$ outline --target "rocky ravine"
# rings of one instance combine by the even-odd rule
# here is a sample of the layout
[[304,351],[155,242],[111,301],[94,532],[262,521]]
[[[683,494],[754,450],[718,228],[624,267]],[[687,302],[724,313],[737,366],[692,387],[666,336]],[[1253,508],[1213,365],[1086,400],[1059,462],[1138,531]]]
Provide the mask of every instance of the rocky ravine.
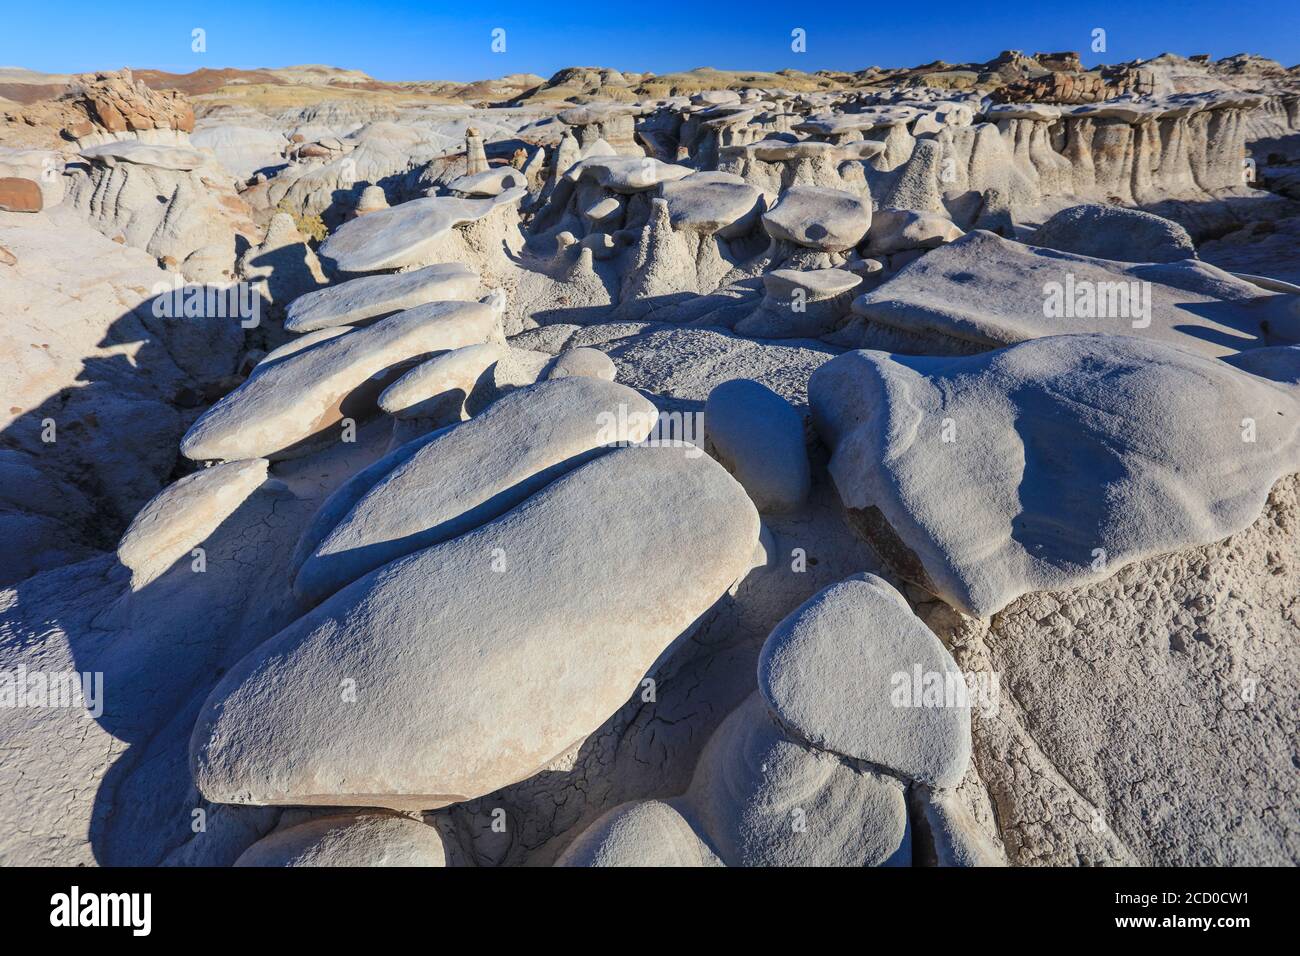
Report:
[[863,865],[1295,864],[1300,858],[1298,815],[1300,312],[1294,250],[1278,239],[1296,230],[1294,74],[1254,62],[1163,59],[1090,77],[1068,55],[1008,56],[977,68],[823,77],[793,90],[728,82],[683,94],[650,78],[576,69],[494,107],[329,101],[279,115],[209,103],[207,116],[125,73],[91,75],[9,117],[0,164],[0,302],[11,365],[3,414],[0,591],[0,863],[139,865]]

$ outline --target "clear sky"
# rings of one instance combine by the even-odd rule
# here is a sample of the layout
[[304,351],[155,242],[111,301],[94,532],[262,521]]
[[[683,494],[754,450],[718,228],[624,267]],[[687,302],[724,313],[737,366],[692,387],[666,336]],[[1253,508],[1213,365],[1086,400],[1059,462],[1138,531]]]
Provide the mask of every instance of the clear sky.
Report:
[[[75,72],[131,66],[185,72],[202,67],[268,67],[312,62],[360,70],[381,79],[481,79],[525,71],[548,76],[563,66],[590,65],[663,73],[703,66],[725,69],[860,69],[870,66],[911,66],[937,59],[955,62],[985,61],[1005,49],[1081,52],[1086,64],[1151,57],[1166,51],[1220,57],[1240,52],[1258,53],[1290,66],[1300,62],[1300,0],[1168,0],[1091,3],[1061,0],[998,3],[975,0],[883,0],[856,3],[839,0],[733,3],[673,0],[493,0],[377,0],[373,2],[278,0],[190,3],[147,0],[69,0],[41,3],[10,0],[0,18],[0,64],[50,72]],[[792,52],[791,30],[806,30],[806,53]],[[1091,52],[1093,29],[1106,30],[1106,52]],[[206,52],[192,52],[192,29],[206,30]],[[505,30],[505,52],[492,52],[492,30]]]

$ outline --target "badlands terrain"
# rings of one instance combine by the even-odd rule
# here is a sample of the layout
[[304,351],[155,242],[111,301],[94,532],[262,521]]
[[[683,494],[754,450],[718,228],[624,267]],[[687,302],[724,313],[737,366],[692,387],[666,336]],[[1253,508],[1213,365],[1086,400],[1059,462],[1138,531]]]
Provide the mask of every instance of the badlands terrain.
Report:
[[1255,57],[1174,56],[1085,70],[1076,54],[1006,52],[988,62],[835,73],[693,71],[660,76],[589,67],[473,83],[390,83],[333,67],[55,75],[0,69],[0,345],[6,360],[0,434],[0,863],[11,865],[856,866],[1296,865],[1300,854],[1300,70]]

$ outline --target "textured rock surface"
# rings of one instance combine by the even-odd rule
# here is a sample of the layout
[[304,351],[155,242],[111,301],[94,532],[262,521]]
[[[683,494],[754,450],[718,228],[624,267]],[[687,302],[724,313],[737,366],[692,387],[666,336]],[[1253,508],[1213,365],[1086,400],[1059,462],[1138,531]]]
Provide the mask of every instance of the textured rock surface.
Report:
[[970,752],[970,720],[966,685],[951,656],[893,588],[875,575],[863,575],[824,589],[776,626],[764,645],[758,668],[759,688],[768,706],[784,727],[817,748],[879,765],[904,778],[937,787],[955,787],[965,774]]
[[[359,805],[426,809],[468,799],[529,776],[597,727],[633,690],[658,657],[746,571],[758,536],[758,517],[738,486],[710,459],[686,457],[680,448],[621,448],[563,477],[513,512],[463,536],[382,568],[335,595],[233,668],[209,699],[192,735],[193,772],[200,791],[218,802]],[[626,503],[672,493],[682,504],[677,509],[633,510]],[[357,700],[345,703],[337,689],[342,680],[355,681]],[[658,582],[675,589],[671,606],[660,602]],[[688,582],[680,576],[681,561],[697,570]],[[270,737],[257,728],[276,726]]]
[[295,591],[313,603],[387,562],[455,536],[505,512],[544,485],[587,460],[604,445],[641,442],[652,429],[657,414],[653,405],[629,388],[595,379],[575,378],[523,388],[499,400],[480,415],[425,443],[373,486],[332,528],[303,564],[295,582]]
[[371,814],[352,816],[328,816],[276,831],[246,850],[233,865],[241,867],[441,867],[446,864],[442,840],[436,829],[408,818],[392,815]]
[[1181,225],[1143,211],[1096,204],[1087,204],[1062,210],[1033,232],[1033,245],[1102,258],[1132,262],[1171,262],[1197,256],[1192,238]]
[[1131,561],[1215,541],[1255,521],[1275,480],[1300,468],[1300,406],[1294,389],[1176,349],[1129,337],[1057,336],[970,358],[914,358],[859,351],[837,358],[814,374],[810,388],[815,421],[834,451],[829,470],[856,523],[907,578],[972,614],[985,618],[1028,591],[1075,587],[1107,576]]
[[196,422],[182,441],[181,452],[193,460],[269,457],[297,452],[302,442],[327,434],[342,419],[372,413],[384,372],[437,351],[485,342],[494,332],[495,318],[490,307],[476,303],[432,303],[391,316],[369,327],[336,337],[272,364],[217,403]]
[[330,327],[360,324],[435,301],[470,300],[478,286],[478,275],[470,268],[458,263],[434,265],[399,274],[361,277],[301,296],[293,300],[286,312],[285,327],[290,332],[303,333]]

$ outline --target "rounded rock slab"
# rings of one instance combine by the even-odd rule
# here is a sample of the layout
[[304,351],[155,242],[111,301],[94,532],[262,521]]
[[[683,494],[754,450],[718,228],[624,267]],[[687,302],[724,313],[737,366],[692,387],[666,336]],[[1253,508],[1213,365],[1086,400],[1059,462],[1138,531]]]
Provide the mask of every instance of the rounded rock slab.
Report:
[[442,263],[403,273],[361,277],[303,295],[293,300],[288,307],[284,327],[289,332],[304,333],[332,327],[361,325],[392,314],[436,301],[468,301],[474,298],[479,285],[479,276],[472,267],[459,263]]
[[597,349],[581,347],[563,351],[559,354],[547,375],[547,379],[558,379],[568,377],[585,377],[601,379],[612,382],[616,375],[616,367],[607,354]]
[[[559,479],[507,514],[471,532],[386,565],[339,592],[234,665],[203,704],[191,738],[191,770],[198,790],[213,802],[429,809],[471,799],[532,776],[600,727],[637,690],[644,675],[749,568],[759,531],[758,515],[738,484],[707,456],[691,457],[681,448],[639,446],[614,450]],[[355,700],[344,700],[338,690],[345,679],[356,689]]]
[[780,722],[815,747],[881,766],[909,779],[937,787],[955,787],[965,774],[971,753],[970,710],[964,677],[946,649],[893,588],[875,575],[865,574],[825,588],[773,628],[760,654],[758,673],[760,693]]
[[556,861],[556,867],[689,867],[720,866],[721,862],[671,802],[651,800],[620,805],[601,816],[571,843]]
[[322,817],[273,832],[248,848],[234,863],[238,867],[442,867],[446,864],[443,841],[435,828],[406,817],[390,814],[373,813]]
[[816,750],[787,738],[755,691],[723,721],[703,749],[685,799],[700,830],[726,866],[906,866],[911,864],[911,837],[903,784],[895,778],[853,769],[834,755]]
[[200,544],[243,504],[250,494],[266,481],[268,461],[259,459],[228,461],[184,477],[166,488],[148,502],[134,518],[121,539],[117,551],[119,561],[132,572],[132,588],[139,590]]
[[870,204],[859,196],[842,190],[812,186],[792,186],[781,197],[776,206],[761,218],[769,236],[809,248],[825,251],[844,251],[858,245],[871,226],[872,212]]
[[811,471],[805,443],[803,423],[797,411],[784,399],[760,383],[745,379],[737,379],[719,384],[710,394],[705,405],[705,434],[711,451],[742,485],[762,514],[797,511],[807,499],[811,486]]

